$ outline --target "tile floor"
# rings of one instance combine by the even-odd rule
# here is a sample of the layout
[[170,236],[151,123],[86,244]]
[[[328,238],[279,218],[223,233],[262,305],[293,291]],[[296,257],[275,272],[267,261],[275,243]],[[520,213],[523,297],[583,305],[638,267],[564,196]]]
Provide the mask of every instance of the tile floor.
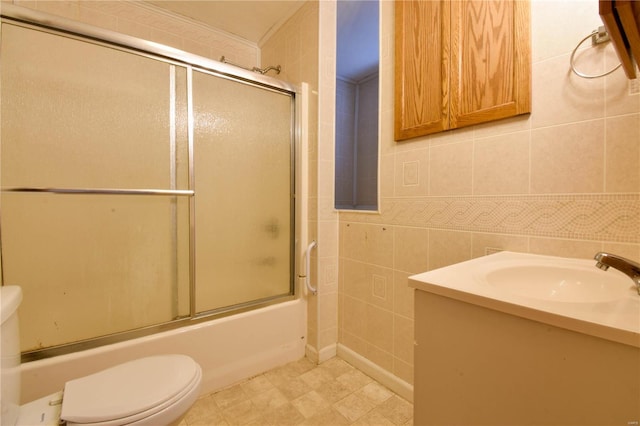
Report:
[[193,406],[182,421],[179,426],[256,425],[264,426],[295,425],[367,425],[408,426],[413,424],[413,405],[336,356],[318,366],[304,358],[254,377],[236,385],[202,397]]

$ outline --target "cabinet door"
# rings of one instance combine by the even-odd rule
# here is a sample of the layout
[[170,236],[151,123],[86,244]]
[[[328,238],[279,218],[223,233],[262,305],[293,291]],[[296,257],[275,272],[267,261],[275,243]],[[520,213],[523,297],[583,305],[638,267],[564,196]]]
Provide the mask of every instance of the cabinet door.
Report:
[[420,1],[400,0],[395,2],[395,140],[402,140],[442,131],[449,128],[449,93],[450,9],[448,2],[436,1]]
[[451,2],[451,61],[456,66],[451,66],[451,79],[450,128],[462,127],[530,112],[530,33],[529,2],[520,0],[510,1],[493,1],[461,0]]
[[498,1],[478,0],[435,1],[413,0],[396,0],[395,9],[395,140],[401,140],[513,116],[530,112],[530,31],[529,2],[525,0]]

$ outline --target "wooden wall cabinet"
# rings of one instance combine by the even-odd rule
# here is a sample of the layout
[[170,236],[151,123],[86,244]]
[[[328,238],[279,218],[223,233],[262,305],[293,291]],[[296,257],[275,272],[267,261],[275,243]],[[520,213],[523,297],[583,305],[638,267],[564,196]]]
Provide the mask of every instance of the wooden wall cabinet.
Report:
[[402,140],[531,112],[530,94],[531,90],[530,18],[529,1],[443,0],[434,1],[408,0],[396,0],[395,5],[395,140]]

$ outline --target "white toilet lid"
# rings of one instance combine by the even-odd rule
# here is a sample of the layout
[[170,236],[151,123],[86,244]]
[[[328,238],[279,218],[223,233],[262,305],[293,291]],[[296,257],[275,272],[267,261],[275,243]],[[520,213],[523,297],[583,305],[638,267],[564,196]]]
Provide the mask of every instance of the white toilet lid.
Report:
[[161,405],[191,385],[200,372],[200,367],[193,359],[184,355],[158,355],[130,361],[82,378],[70,381],[65,384],[61,418],[69,422],[80,423],[106,422],[131,416]]

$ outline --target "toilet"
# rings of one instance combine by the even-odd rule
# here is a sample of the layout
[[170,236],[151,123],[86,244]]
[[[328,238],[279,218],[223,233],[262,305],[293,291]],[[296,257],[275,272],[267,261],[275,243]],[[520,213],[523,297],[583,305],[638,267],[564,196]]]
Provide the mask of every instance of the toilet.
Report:
[[189,356],[177,354],[149,356],[120,364],[93,374],[66,382],[63,390],[20,406],[20,353],[17,310],[23,296],[19,286],[2,286],[0,295],[2,371],[1,384],[1,425],[56,425],[65,424],[70,426],[91,424],[92,426],[147,425],[152,426],[177,425],[199,395],[202,373],[200,366]]

